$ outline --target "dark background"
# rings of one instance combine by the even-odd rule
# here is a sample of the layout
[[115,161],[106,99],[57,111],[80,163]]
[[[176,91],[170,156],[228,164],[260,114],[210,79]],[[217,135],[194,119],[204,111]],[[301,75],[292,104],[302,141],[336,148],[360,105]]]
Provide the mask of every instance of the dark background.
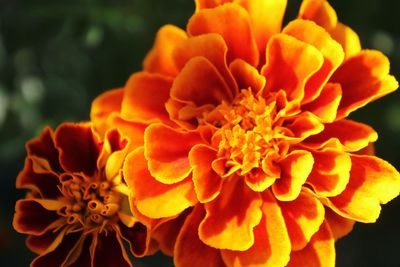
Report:
[[[15,189],[15,177],[23,165],[25,153],[24,142],[38,134],[45,125],[55,126],[64,121],[88,120],[91,101],[103,91],[123,85],[131,73],[140,69],[145,53],[150,49],[157,29],[163,24],[170,23],[183,27],[194,10],[194,3],[189,0],[24,0],[0,0],[0,261],[2,266],[28,266],[33,256],[24,245],[25,236],[15,233],[11,226],[15,200],[24,196],[24,191]],[[377,224],[357,224],[352,234],[337,243],[337,267],[400,266],[400,199],[385,205]],[[363,47],[382,50],[391,60],[391,72],[400,80],[400,26],[398,21],[400,6],[399,0],[330,0],[342,22],[352,26],[360,35]],[[379,139],[376,145],[377,155],[391,162],[399,169],[400,165],[400,93],[394,93],[352,114],[352,118],[372,125],[379,133]],[[173,266],[170,259],[159,255],[135,262],[135,266]],[[290,0],[286,20],[295,18],[301,0]]]

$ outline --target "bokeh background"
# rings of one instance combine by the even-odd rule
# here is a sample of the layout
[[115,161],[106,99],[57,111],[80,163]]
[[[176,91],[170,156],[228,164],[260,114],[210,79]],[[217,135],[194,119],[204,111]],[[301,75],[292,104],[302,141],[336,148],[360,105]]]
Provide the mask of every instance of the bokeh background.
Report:
[[[40,132],[45,125],[55,126],[64,121],[79,121],[88,119],[91,101],[102,92],[108,89],[123,86],[129,75],[141,69],[141,62],[152,44],[157,29],[163,24],[170,23],[183,27],[195,8],[192,0],[0,0],[0,261],[2,266],[28,266],[34,255],[28,251],[24,244],[25,237],[13,231],[11,223],[16,199],[23,197],[24,192],[15,188],[15,177],[23,166],[25,153],[24,142]],[[337,267],[371,267],[375,266],[400,267],[400,198],[384,207],[377,224],[357,224],[352,234],[337,242]],[[391,71],[400,80],[400,29],[399,20],[400,0],[330,0],[341,20],[352,27],[359,33],[364,47],[382,50],[391,60]],[[400,93],[396,92],[352,114],[352,118],[372,125],[381,134],[376,146],[377,154],[400,168]],[[136,266],[173,266],[172,261],[160,254],[137,262]],[[301,0],[290,0],[286,20],[295,18]]]

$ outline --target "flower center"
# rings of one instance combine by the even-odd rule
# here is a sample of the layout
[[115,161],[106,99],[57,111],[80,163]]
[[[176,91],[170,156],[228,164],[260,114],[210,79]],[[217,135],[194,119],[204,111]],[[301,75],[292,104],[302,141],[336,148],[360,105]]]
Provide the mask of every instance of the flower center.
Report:
[[120,209],[122,200],[122,194],[115,189],[119,185],[115,182],[117,179],[110,181],[98,175],[97,179],[92,178],[88,178],[82,175],[74,174],[63,174],[60,179],[62,184],[60,189],[66,199],[67,204],[63,209],[59,210],[59,214],[65,217],[68,224],[78,229],[91,230],[99,228],[103,229],[108,223],[113,222],[118,219],[116,215]]
[[262,97],[255,97],[250,90],[243,90],[230,106],[224,103],[217,107],[218,112],[223,115],[220,120],[213,125],[221,124],[221,126],[214,135],[213,142],[218,150],[218,158],[225,159],[225,168],[229,169],[228,173],[232,174],[234,172],[239,171],[240,175],[244,175],[252,171],[253,169],[263,167],[263,169],[267,167],[266,159],[279,151],[279,144],[278,140],[281,129],[275,101],[268,102]]

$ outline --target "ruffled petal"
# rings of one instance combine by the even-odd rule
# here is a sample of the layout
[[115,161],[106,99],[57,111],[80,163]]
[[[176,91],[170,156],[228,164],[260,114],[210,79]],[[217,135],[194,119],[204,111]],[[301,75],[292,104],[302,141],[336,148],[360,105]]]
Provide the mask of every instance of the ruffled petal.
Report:
[[282,215],[280,207],[270,192],[266,191],[263,195],[263,204],[261,209],[263,214],[262,220],[254,229],[255,240],[253,246],[245,251],[238,251],[222,250],[222,256],[225,262],[228,266],[243,267],[247,266],[256,267],[284,267],[289,260],[291,248],[290,242],[284,219]]
[[318,195],[318,196],[327,197],[337,196],[344,191],[349,181],[350,176],[351,162],[350,155],[341,151],[336,150],[332,149],[325,149],[321,151],[313,151],[313,156],[315,161],[313,169],[307,181]]
[[193,169],[193,173],[192,175],[197,197],[200,202],[204,203],[209,202],[215,199],[219,194],[222,187],[223,180],[212,168],[212,162],[217,158],[216,151],[205,145],[195,145],[191,150],[189,156],[190,163]]
[[55,142],[56,146],[59,150],[60,156],[59,156],[62,167],[69,172],[83,172],[89,176],[93,175],[97,168],[97,159],[99,155],[99,144],[92,132],[90,125],[81,124],[65,123],[58,127],[55,136]]
[[262,0],[264,1],[256,0],[237,0],[234,2],[239,4],[247,10],[251,19],[252,24],[252,28],[254,32],[255,38],[260,54],[264,55],[263,54],[266,48],[268,41],[272,35],[281,32],[282,23],[286,8],[287,4],[287,0]]
[[201,136],[198,132],[183,132],[166,126],[161,124],[153,124],[145,130],[145,147],[144,145],[145,156],[148,161],[148,168],[153,177],[162,183],[169,184],[178,182],[183,180],[191,173],[192,169],[189,162],[189,152],[192,147],[197,144],[203,143]]
[[307,245],[313,235],[317,232],[324,220],[324,208],[321,202],[311,193],[307,190],[303,190],[300,194],[298,198],[290,202],[280,202],[280,204],[290,238],[292,250],[301,250]]
[[113,113],[119,113],[121,110],[122,101],[124,93],[124,90],[121,88],[117,89],[109,90],[101,94],[100,96],[96,97],[91,106],[90,116],[91,122],[92,120],[93,127],[97,133],[99,133],[102,138],[105,133],[110,127],[108,123],[108,117]]
[[178,183],[167,185],[159,182],[153,178],[148,170],[143,148],[138,148],[127,156],[124,166],[124,177],[133,195],[131,195],[133,204],[142,214],[151,218],[159,218],[175,216],[179,214],[185,209],[194,205],[197,201],[191,177],[189,177]]
[[248,249],[254,244],[254,235],[253,230],[255,226],[259,224],[262,216],[261,210],[262,200],[260,194],[249,189],[241,179],[234,177],[233,180],[225,181],[224,185],[218,198],[209,203],[205,204],[207,215],[200,225],[199,230],[199,237],[204,243],[212,247],[220,249],[227,249],[243,251]]
[[335,28],[338,22],[337,15],[335,11],[329,3],[325,0],[303,0],[300,9],[299,14],[299,18],[308,20],[312,20],[329,31]]
[[121,237],[124,240],[129,243],[130,250],[135,257],[141,257],[145,256],[148,250],[150,239],[150,235],[147,227],[143,224],[137,221],[132,227],[128,227],[122,223],[118,223],[118,233]]
[[354,152],[366,147],[371,143],[376,141],[378,137],[377,132],[368,125],[350,120],[343,119],[329,124],[324,124],[325,128],[320,134],[312,136],[306,140],[305,139],[305,144],[309,145],[313,147],[320,147],[325,146],[330,143],[333,143],[336,147],[335,140],[339,142],[343,147],[344,145],[344,150]]
[[258,92],[262,91],[266,83],[266,80],[264,76],[260,75],[257,69],[244,61],[240,59],[236,59],[231,63],[229,67],[231,72],[234,77],[237,84],[240,89],[246,89],[251,88],[252,92],[256,94]]
[[338,22],[335,28],[330,31],[331,36],[342,45],[343,49],[345,53],[345,57],[346,59],[351,57],[357,54],[361,51],[361,44],[360,39],[356,32],[354,32],[351,28],[346,25],[339,22]]
[[172,79],[156,74],[152,74],[144,72],[140,72],[132,75],[125,86],[124,98],[122,104],[121,117],[129,121],[146,122],[146,123],[159,120],[168,121],[168,114],[165,108],[165,104],[169,97],[170,89],[172,85]]
[[280,163],[281,173],[281,177],[272,185],[272,189],[275,196],[278,200],[283,201],[292,201],[298,197],[301,191],[302,186],[306,181],[313,167],[314,161],[312,154],[310,152],[302,150],[295,150],[285,157]]
[[172,56],[173,52],[177,45],[178,45],[187,39],[187,35],[185,31],[173,25],[166,25],[161,27],[157,34],[155,42],[153,47],[147,55],[143,63],[143,67],[145,71],[153,73],[157,73],[169,76],[176,76],[179,71]]
[[352,166],[350,176],[350,180],[345,190],[338,196],[329,199],[330,207],[341,216],[361,222],[370,223],[375,222],[379,216],[381,208],[380,204],[385,204],[399,195],[400,189],[400,175],[394,167],[385,161],[376,157],[370,156],[363,156],[351,155]]
[[297,39],[313,46],[320,51],[324,58],[323,66],[310,78],[305,87],[305,94],[302,103],[307,103],[313,100],[319,96],[323,87],[333,73],[340,65],[343,61],[344,57],[344,53],[342,48],[336,41],[335,42],[325,30],[313,22],[304,20],[294,20],[285,27],[283,33],[293,36]]
[[185,267],[189,266],[194,267],[202,267],[206,266],[213,267],[222,267],[226,266],[222,260],[221,255],[219,250],[208,246],[199,239],[198,231],[199,225],[205,216],[205,212],[202,205],[197,205],[192,212],[187,218],[177,238],[174,254],[174,263],[176,267]]
[[355,222],[354,220],[351,220],[343,217],[339,215],[330,209],[326,207],[325,214],[325,218],[327,223],[328,223],[334,237],[336,241],[337,240],[345,236],[351,232],[354,226]]
[[284,34],[277,34],[272,37],[267,46],[266,58],[266,64],[262,70],[262,74],[267,78],[266,92],[277,91],[284,89],[287,93],[289,100],[296,100],[300,101],[303,99],[305,92],[305,86],[312,76],[320,70],[324,62],[324,58],[320,51],[311,45],[298,40],[291,36]]
[[333,83],[329,83],[325,85],[320,94],[315,100],[308,104],[303,106],[302,110],[308,111],[312,113],[318,117],[322,122],[328,123],[332,122],[336,119],[337,115],[337,110],[342,97],[342,92],[340,84]]
[[330,81],[341,85],[342,89],[342,98],[337,115],[338,119],[345,117],[353,111],[387,94],[392,92],[398,88],[398,83],[394,77],[389,74],[389,59],[379,51],[371,50],[365,50],[361,52],[345,61],[335,73],[332,77]]
[[106,235],[104,232],[100,233],[95,236],[96,242],[95,240],[94,254],[92,260],[92,266],[99,266],[110,267],[114,266],[129,267],[133,267],[126,252],[123,244],[121,239],[115,231],[108,231]]
[[23,199],[16,202],[15,213],[13,223],[13,227],[19,232],[27,234],[41,235],[51,229],[58,227],[64,223],[59,221],[59,216],[56,211],[44,207],[42,203],[38,201],[31,199]]
[[334,239],[328,224],[324,222],[321,226],[318,232],[314,235],[309,243],[303,250],[297,251],[293,251],[290,256],[290,261],[287,267],[305,267],[303,266],[312,267],[335,267],[335,254]]
[[121,135],[121,139],[122,138],[127,140],[126,151],[131,151],[138,147],[138,146],[142,146],[144,142],[144,137],[143,139],[145,129],[147,126],[147,124],[143,123],[129,121],[122,118],[119,115],[115,114],[110,117],[109,120],[110,126],[111,124],[113,128],[118,129],[118,131]]
[[[229,63],[238,58],[242,59],[254,66],[258,66],[259,55],[256,43],[252,29],[249,14],[241,7],[237,5],[229,3],[212,9],[203,9],[194,14],[189,21],[187,28],[188,34],[195,36],[208,33],[218,33],[223,37],[228,47],[227,59]],[[215,23],[219,21],[223,23]],[[231,26],[235,24],[235,28]]]
[[294,120],[286,125],[286,127],[291,130],[291,131],[294,135],[294,138],[298,139],[303,140],[310,136],[312,136],[318,134],[324,130],[324,124],[322,124],[320,120],[313,114],[309,112],[304,112],[299,115],[295,117],[291,120]]

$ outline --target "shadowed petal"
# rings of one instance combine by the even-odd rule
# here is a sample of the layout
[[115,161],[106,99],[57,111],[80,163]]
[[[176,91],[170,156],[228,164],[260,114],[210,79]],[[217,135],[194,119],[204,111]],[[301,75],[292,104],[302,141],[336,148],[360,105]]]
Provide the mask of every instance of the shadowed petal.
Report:
[[115,231],[108,231],[108,233],[100,233],[95,236],[94,239],[97,239],[95,243],[94,251],[94,255],[92,257],[92,266],[99,266],[110,267],[114,266],[123,267],[131,267],[132,265],[127,254],[126,253],[122,241],[119,236]]
[[199,230],[199,237],[206,244],[215,248],[238,250],[243,251],[248,249],[254,244],[254,235],[253,230],[255,226],[259,224],[262,216],[260,207],[262,203],[261,197],[259,193],[254,192],[248,188],[242,180],[234,176],[234,180],[226,181],[225,182],[220,194],[214,201],[205,204],[207,215],[200,225]]
[[343,217],[339,215],[327,207],[325,210],[325,218],[327,223],[328,223],[334,237],[336,241],[337,240],[345,236],[351,232],[354,226],[355,222],[354,220],[351,220]]
[[147,227],[143,224],[137,221],[132,227],[128,227],[121,223],[118,224],[118,233],[121,237],[124,240],[129,243],[130,250],[135,257],[143,257],[147,253],[150,240],[150,235],[149,235]]
[[246,89],[251,88],[252,92],[255,94],[263,89],[266,83],[265,77],[260,74],[256,68],[250,65],[244,61],[240,59],[236,59],[231,63],[229,67],[231,72],[234,77],[237,84],[240,89]]
[[62,239],[60,237],[57,241],[57,238],[60,233],[61,232],[55,232],[52,230],[50,230],[41,235],[31,235],[27,237],[26,243],[27,247],[37,254],[42,254],[55,242],[57,242],[56,246],[60,243]]

